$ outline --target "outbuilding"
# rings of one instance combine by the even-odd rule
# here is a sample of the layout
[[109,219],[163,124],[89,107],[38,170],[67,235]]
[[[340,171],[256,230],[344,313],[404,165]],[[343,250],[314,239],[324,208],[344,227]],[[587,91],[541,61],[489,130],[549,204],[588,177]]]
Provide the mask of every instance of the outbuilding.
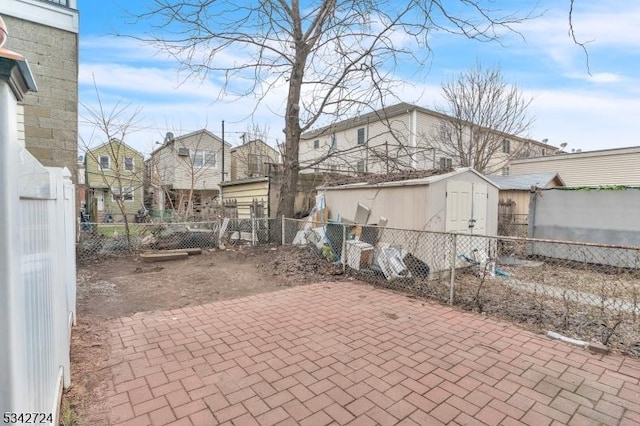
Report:
[[[464,168],[453,171],[433,170],[425,177],[402,179],[402,175],[388,176],[394,180],[380,181],[381,176],[371,176],[368,182],[352,183],[318,188],[319,194],[324,195],[325,207],[333,221],[352,222],[361,225],[385,224],[385,230],[378,229],[378,237],[368,239],[367,244],[374,246],[373,263],[379,265],[387,279],[402,275],[393,271],[400,263],[409,261],[407,256],[422,265],[414,275],[426,276],[430,279],[441,277],[450,271],[451,257],[476,255],[485,260],[491,255],[490,240],[482,235],[496,235],[498,223],[498,186],[471,168]],[[352,243],[347,245],[347,258],[352,260],[354,252],[350,247]],[[457,244],[453,242],[450,233],[462,234],[457,237]],[[464,260],[456,260],[460,267],[468,265]],[[396,231],[395,229],[414,231]],[[398,270],[405,269],[401,265]]]
[[387,226],[393,228],[440,232],[459,232],[483,235],[496,235],[498,223],[498,186],[471,168],[462,168],[454,171],[438,173],[423,178],[372,183],[365,182],[321,187],[318,191],[324,193],[326,205],[330,212],[331,217],[336,218],[338,214],[343,218],[353,220],[359,203],[370,210],[368,224],[377,223],[381,217],[387,219]]

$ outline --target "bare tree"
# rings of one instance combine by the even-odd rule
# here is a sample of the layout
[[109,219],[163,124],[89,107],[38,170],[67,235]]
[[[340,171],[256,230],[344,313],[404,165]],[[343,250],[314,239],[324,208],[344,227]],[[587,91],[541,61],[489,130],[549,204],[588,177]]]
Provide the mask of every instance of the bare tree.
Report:
[[[92,126],[92,131],[89,141],[80,136],[81,143],[86,152],[87,160],[91,160],[93,167],[89,167],[89,161],[87,161],[87,185],[98,184],[106,189],[107,195],[111,195],[123,219],[128,248],[132,249],[131,233],[129,223],[127,204],[129,200],[133,201],[133,194],[143,186],[144,178],[143,158],[141,154],[136,159],[137,151],[131,149],[125,144],[131,132],[136,129],[140,112],[140,108],[134,108],[128,103],[117,102],[110,110],[103,103],[97,86],[94,81],[94,86],[96,94],[97,106],[83,105],[85,112],[83,119],[84,124]],[[103,155],[107,161],[103,165],[100,159]],[[143,208],[143,199],[139,203]]]
[[386,97],[393,97],[395,69],[408,60],[418,66],[428,61],[430,34],[438,32],[484,41],[497,40],[501,33],[513,31],[512,25],[530,16],[506,13],[482,0],[409,0],[405,2],[391,2],[380,0],[318,0],[303,2],[296,0],[183,0],[150,0],[150,10],[137,18],[149,20],[157,31],[141,38],[174,56],[188,71],[204,75],[211,73],[223,76],[225,82],[221,96],[254,94],[260,101],[275,88],[287,87],[287,94],[283,117],[285,138],[283,156],[284,176],[278,215],[291,216],[294,211],[295,190],[300,168],[298,156],[300,135],[320,120],[337,119],[356,112],[364,106],[380,103]]
[[501,167],[512,158],[517,157],[525,145],[511,140],[515,136],[523,135],[530,127],[532,122],[528,115],[528,110],[531,100],[525,97],[517,87],[506,83],[499,68],[484,69],[479,63],[475,68],[467,70],[443,83],[442,90],[445,105],[438,109],[449,118],[442,118],[440,126],[432,137],[440,152],[456,161],[461,167],[472,167],[481,172],[492,172]]

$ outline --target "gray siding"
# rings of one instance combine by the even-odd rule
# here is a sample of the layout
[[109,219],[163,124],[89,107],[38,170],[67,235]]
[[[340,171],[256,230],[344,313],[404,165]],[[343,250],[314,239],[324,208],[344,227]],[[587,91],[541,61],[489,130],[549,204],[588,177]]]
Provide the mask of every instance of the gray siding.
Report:
[[75,181],[78,150],[78,36],[79,34],[4,15],[4,19],[10,34],[5,47],[22,54],[27,58],[38,88],[37,92],[27,94],[24,101],[24,120],[21,126],[24,130],[25,147],[45,166],[68,167]]

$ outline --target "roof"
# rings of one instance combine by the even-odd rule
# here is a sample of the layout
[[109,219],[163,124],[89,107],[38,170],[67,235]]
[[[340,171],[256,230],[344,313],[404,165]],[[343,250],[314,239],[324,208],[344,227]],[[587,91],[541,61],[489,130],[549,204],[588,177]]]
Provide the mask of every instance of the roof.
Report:
[[[201,129],[183,135],[177,136],[165,144],[161,144],[157,142],[160,146],[151,152],[151,156],[152,156],[159,151],[173,144],[177,141],[191,137],[200,133],[206,134],[218,141],[222,143],[222,139],[206,129]],[[225,146],[231,147],[230,143],[225,141]]]
[[514,164],[547,161],[559,161],[571,159],[607,156],[631,154],[640,153],[640,146],[634,146],[630,147],[614,148],[589,151],[573,152],[569,153],[565,152],[537,157],[519,159],[515,159],[511,162]]
[[86,150],[87,153],[92,152],[94,152],[99,149],[105,146],[112,144],[118,144],[123,146],[133,152],[144,158],[144,155],[139,151],[127,144],[118,139],[114,138],[111,141],[105,142],[99,145],[92,148]]
[[259,139],[255,139],[247,142],[240,145],[235,146],[231,148],[230,152],[234,152],[241,148],[248,146],[252,144],[257,144],[259,143],[267,147],[275,153],[277,154],[278,152],[276,149],[269,145],[265,142]]
[[[348,189],[371,188],[397,187],[406,186],[416,186],[427,185],[466,173],[473,173],[492,186],[497,188],[497,185],[492,181],[472,168],[459,168],[452,171],[431,171],[433,172],[430,176],[412,179],[386,181],[380,182],[371,182],[363,181],[356,183],[351,183],[333,186],[322,186],[318,189],[327,190],[343,190]],[[360,178],[361,180],[365,180],[367,178]]]
[[260,182],[269,181],[269,177],[255,177],[251,178],[248,178],[237,180],[221,182],[220,186],[224,187],[225,186],[229,186],[240,185],[250,183],[255,183]]
[[537,173],[517,175],[499,176],[487,176],[492,181],[502,190],[530,190],[533,186],[541,188],[545,188],[555,179],[557,179],[563,187],[564,183],[558,174],[553,172],[547,172],[545,173]]
[[[387,106],[377,110],[351,118],[334,123],[315,130],[307,131],[301,135],[301,139],[307,140],[352,128],[359,125],[363,125],[371,121],[380,121],[384,119],[389,119],[409,112],[416,111],[442,119],[449,120],[455,119],[454,117],[426,108],[404,102],[402,102],[394,105]],[[548,148],[557,149],[557,147],[538,141],[514,135],[504,135],[510,138],[515,138]]]

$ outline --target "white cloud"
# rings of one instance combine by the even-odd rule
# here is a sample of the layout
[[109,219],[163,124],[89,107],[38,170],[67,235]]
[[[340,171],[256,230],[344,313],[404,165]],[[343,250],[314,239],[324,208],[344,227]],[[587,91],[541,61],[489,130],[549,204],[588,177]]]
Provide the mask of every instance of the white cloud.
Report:
[[625,78],[621,75],[616,73],[605,72],[589,74],[585,72],[586,73],[569,73],[564,76],[573,79],[581,80],[593,83],[618,83],[622,82]]
[[535,98],[530,109],[536,119],[531,136],[539,140],[548,137],[550,145],[558,145],[563,142],[567,142],[571,148],[589,150],[639,145],[636,136],[640,133],[640,123],[636,118],[637,112],[640,108],[640,99],[634,98],[626,98],[602,92],[559,90],[538,90],[531,93]]

